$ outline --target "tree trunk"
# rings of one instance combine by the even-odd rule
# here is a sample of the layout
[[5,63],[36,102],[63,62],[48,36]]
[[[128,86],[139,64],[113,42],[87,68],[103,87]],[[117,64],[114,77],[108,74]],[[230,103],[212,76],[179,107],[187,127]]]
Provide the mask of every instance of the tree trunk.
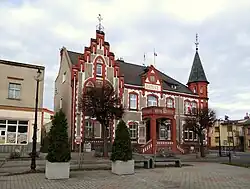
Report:
[[201,134],[199,138],[200,138],[200,155],[201,157],[205,157],[204,145],[203,144],[203,134]]
[[102,132],[103,146],[103,157],[108,157],[108,145],[107,132],[107,128],[103,123],[102,126]]

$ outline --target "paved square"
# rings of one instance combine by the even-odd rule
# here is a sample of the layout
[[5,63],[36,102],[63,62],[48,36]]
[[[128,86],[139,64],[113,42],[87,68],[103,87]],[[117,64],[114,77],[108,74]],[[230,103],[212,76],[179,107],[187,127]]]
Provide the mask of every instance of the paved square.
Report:
[[48,180],[44,178],[44,174],[31,174],[12,176],[0,176],[0,189],[12,189],[21,188],[30,189],[171,189],[175,189],[179,188],[184,189],[217,189],[221,188],[232,189],[250,189],[250,169],[212,163],[193,163],[194,166],[179,168],[159,168],[150,170],[142,169],[137,169],[135,175],[125,176],[118,176],[114,175],[109,171],[77,171],[71,172],[71,178],[68,180]]

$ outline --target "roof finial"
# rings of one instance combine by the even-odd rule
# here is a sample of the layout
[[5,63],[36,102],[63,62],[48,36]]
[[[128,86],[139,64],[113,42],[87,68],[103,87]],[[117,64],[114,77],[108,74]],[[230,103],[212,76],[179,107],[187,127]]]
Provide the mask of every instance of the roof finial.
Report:
[[196,33],[196,42],[195,43],[196,47],[196,51],[198,51],[198,44],[199,46],[198,37],[198,33]]
[[98,18],[97,16],[99,23],[97,26],[97,30],[102,31],[103,31],[104,27],[102,26],[101,22],[103,19],[101,16],[101,14],[98,14]]

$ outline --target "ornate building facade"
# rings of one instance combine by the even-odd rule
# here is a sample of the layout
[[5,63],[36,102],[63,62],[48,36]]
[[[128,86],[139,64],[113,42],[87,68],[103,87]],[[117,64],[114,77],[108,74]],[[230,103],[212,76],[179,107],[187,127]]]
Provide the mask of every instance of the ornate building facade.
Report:
[[[61,59],[59,72],[55,82],[55,111],[62,108],[66,115],[70,126],[69,131],[72,143],[72,150],[76,149],[77,145],[82,142],[89,142],[94,146],[102,143],[101,134],[101,125],[93,118],[87,117],[80,110],[78,106],[80,97],[88,85],[92,86],[96,83],[109,82],[120,96],[125,110],[123,118],[129,128],[133,145],[137,145],[138,149],[141,153],[151,154],[162,148],[168,148],[175,152],[179,152],[184,153],[189,150],[191,146],[195,147],[198,146],[198,137],[191,131],[185,128],[185,115],[190,113],[191,108],[200,108],[208,106],[208,98],[207,87],[209,83],[203,69],[197,47],[187,86],[182,84],[158,70],[152,65],[148,66],[143,66],[132,63],[128,63],[123,60],[116,60],[115,55],[111,50],[111,46],[105,39],[105,33],[100,30],[96,30],[96,37],[90,40],[90,46],[85,48],[83,53],[74,52],[70,51],[63,47],[60,52]],[[109,133],[110,143],[114,140],[116,121],[109,127]],[[207,133],[203,144],[209,144]]]

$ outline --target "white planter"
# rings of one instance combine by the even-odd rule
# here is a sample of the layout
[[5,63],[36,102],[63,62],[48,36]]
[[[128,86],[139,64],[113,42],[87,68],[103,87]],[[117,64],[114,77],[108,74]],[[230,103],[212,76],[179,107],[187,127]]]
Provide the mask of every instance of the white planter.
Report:
[[125,175],[134,174],[134,160],[131,160],[127,161],[118,161],[112,162],[112,173],[119,175]]
[[52,163],[48,161],[46,161],[45,177],[48,179],[67,179],[69,178],[70,168],[70,162],[54,162]]

